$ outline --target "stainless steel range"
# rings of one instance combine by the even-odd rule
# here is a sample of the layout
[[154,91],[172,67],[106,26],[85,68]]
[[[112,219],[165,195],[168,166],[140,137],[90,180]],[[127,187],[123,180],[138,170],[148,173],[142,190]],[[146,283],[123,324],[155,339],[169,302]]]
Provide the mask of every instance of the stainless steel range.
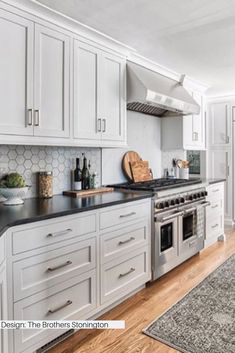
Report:
[[152,259],[152,280],[158,278],[197,253],[204,248],[205,222],[205,208],[210,203],[205,201],[207,193],[205,186],[200,179],[157,179],[139,183],[126,183],[115,185],[115,187],[124,189],[153,191],[153,199]]

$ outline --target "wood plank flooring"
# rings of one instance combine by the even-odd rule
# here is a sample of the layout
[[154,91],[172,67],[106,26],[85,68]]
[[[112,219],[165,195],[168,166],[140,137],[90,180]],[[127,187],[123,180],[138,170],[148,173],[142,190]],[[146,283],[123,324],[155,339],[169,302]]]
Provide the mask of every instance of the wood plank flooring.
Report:
[[157,317],[179,300],[189,291],[199,283],[210,273],[221,264],[235,252],[235,231],[231,228],[226,229],[227,240],[224,242],[218,242],[187,261],[172,271],[139,292],[135,295],[102,316],[102,319],[126,320],[126,330],[84,330],[76,333],[65,341],[52,349],[47,353],[86,353],[90,352],[95,353],[176,353],[177,351],[157,341],[142,334],[141,330]]

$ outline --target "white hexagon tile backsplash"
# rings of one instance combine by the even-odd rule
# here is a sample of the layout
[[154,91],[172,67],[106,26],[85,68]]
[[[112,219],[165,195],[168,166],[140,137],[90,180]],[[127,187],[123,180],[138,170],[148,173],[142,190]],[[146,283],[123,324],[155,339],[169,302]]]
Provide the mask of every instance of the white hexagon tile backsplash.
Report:
[[[85,153],[87,160],[91,162],[91,171],[98,173],[97,180],[97,184],[100,185],[101,167],[101,150],[97,148],[64,147],[63,147],[26,146],[6,145],[2,145],[0,148],[0,177],[4,174],[11,172],[19,172],[25,179],[27,184],[32,186],[26,197],[33,197],[37,196],[37,171],[53,171],[53,194],[60,194],[65,190],[69,190],[71,187],[71,172],[75,167],[75,158],[78,157],[82,158],[82,153]],[[82,165],[82,159],[81,161],[81,167]]]

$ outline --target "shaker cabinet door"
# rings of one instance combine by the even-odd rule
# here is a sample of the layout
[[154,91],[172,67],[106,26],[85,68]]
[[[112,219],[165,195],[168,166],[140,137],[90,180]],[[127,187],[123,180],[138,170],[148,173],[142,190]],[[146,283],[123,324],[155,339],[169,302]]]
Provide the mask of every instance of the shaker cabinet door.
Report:
[[34,136],[61,137],[69,137],[69,81],[70,69],[69,65],[70,55],[70,38],[65,34],[37,24],[35,24],[35,70],[34,93]]
[[21,17],[0,9],[0,46],[1,50],[0,61],[0,134],[17,135],[33,135],[32,117],[33,101],[33,39],[34,27],[33,22]]
[[103,52],[102,54],[101,77],[101,86],[100,97],[102,116],[101,115],[102,123],[102,140],[122,141],[126,138],[124,136],[125,132],[125,113],[126,109],[125,102],[125,63],[124,59],[123,59],[111,54]]
[[96,48],[85,43],[75,40],[74,43],[74,73],[73,77],[74,83],[73,85],[74,89],[73,101],[74,117],[74,137],[85,141],[94,140],[101,140],[101,118],[99,118],[99,113],[100,107],[98,98],[99,82],[99,50]]
[[209,143],[211,147],[228,146],[231,144],[231,113],[230,104],[227,102],[217,102],[209,105],[209,131]]

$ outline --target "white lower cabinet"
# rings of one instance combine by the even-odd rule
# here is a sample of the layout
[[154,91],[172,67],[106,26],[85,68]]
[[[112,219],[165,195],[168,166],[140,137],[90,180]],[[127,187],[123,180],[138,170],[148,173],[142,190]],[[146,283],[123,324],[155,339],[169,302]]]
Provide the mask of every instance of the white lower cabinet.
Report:
[[[7,253],[6,267],[10,284],[6,299],[4,254],[0,251],[0,277],[0,317],[18,320],[81,320],[96,317],[107,308],[130,295],[141,287],[150,279],[151,198],[73,215],[17,226],[7,232],[7,241],[6,245]],[[32,353],[57,337],[66,332],[66,330],[53,330],[31,329],[10,331],[8,340],[9,348],[5,349],[7,340],[2,333],[7,334],[9,330],[1,331],[1,353]],[[6,308],[11,308],[7,316]],[[4,238],[0,237],[1,246]]]
[[207,190],[208,194],[207,199],[211,204],[206,208],[206,228],[205,247],[206,247],[216,242],[219,238],[224,236],[224,182],[218,183],[207,186]]

